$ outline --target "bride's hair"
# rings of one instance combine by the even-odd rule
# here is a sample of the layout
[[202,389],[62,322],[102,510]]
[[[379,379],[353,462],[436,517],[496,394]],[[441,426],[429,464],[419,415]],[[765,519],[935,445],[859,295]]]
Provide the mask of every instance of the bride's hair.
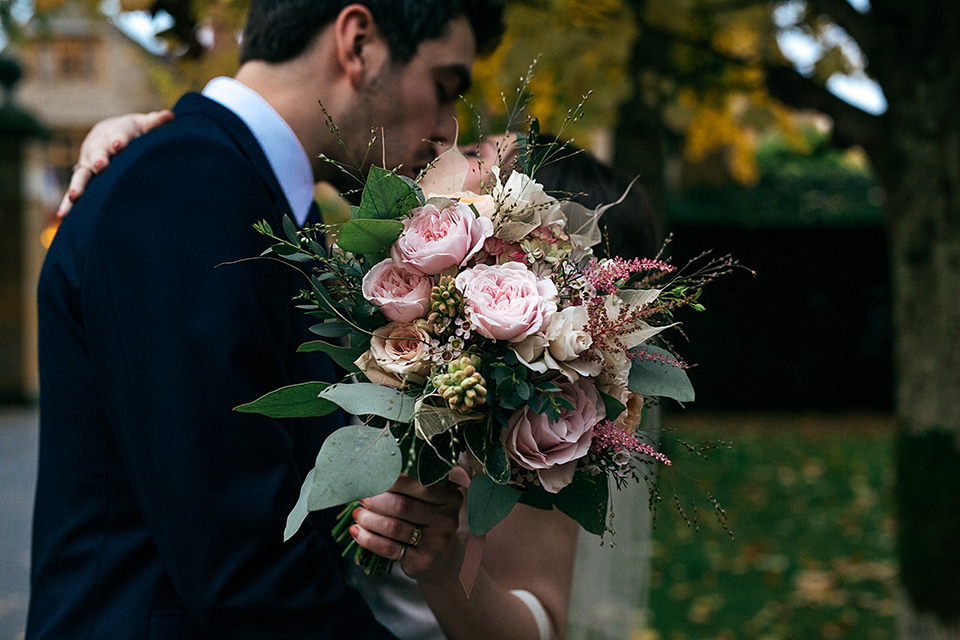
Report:
[[240,64],[255,59],[277,64],[293,59],[302,54],[319,31],[334,20],[344,7],[358,3],[367,7],[373,16],[379,31],[387,41],[393,62],[406,63],[412,58],[421,42],[441,36],[452,19],[463,16],[470,22],[480,53],[488,53],[496,47],[503,33],[503,6],[500,0],[252,0],[241,44]]

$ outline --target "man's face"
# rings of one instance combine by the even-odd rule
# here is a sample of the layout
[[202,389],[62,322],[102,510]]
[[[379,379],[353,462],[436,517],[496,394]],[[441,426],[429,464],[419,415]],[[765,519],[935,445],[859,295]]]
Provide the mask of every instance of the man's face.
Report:
[[[468,89],[475,50],[475,39],[467,19],[462,17],[451,21],[445,33],[438,38],[422,42],[411,60],[405,64],[385,63],[377,75],[359,94],[356,126],[351,127],[354,140],[344,140],[354,158],[365,166],[371,163],[398,170],[401,174],[415,178],[436,155],[434,144],[449,146],[455,143],[456,130],[455,111],[456,100]],[[371,133],[376,136],[376,142],[368,149]]]

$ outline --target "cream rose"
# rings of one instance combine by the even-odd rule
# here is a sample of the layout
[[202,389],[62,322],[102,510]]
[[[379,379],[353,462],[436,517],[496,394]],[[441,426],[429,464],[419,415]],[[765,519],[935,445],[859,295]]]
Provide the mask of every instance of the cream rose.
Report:
[[491,220],[477,216],[467,204],[449,200],[442,209],[431,203],[426,204],[415,211],[413,216],[404,220],[404,230],[391,249],[391,255],[394,261],[426,275],[437,275],[447,268],[461,265],[482,247],[485,239],[493,235],[493,224]]
[[433,284],[428,276],[406,269],[394,260],[388,258],[375,265],[363,277],[361,289],[364,298],[376,305],[387,319],[397,322],[411,322],[426,315],[430,305],[430,296]]
[[550,323],[545,333],[546,338],[549,344],[548,349],[553,358],[559,361],[572,361],[592,345],[592,336],[585,330],[589,319],[586,307],[582,306],[573,306],[565,308],[552,316]]
[[581,377],[577,382],[560,384],[560,394],[571,401],[576,408],[562,411],[559,419],[551,423],[546,414],[535,413],[528,405],[513,415],[509,422],[505,440],[505,446],[509,456],[524,468],[536,471],[543,487],[551,493],[555,493],[572,482],[578,459],[588,454],[594,427],[605,415],[605,408],[592,381]]
[[408,378],[415,378],[421,381],[429,372],[431,364],[429,360],[430,335],[414,324],[392,322],[374,331],[371,338],[370,347],[355,363],[373,383],[401,389]]
[[521,172],[513,171],[504,183],[500,182],[499,171],[495,171],[496,181],[492,196],[499,204],[501,209],[516,210],[533,207],[540,211],[540,217],[544,224],[559,219],[560,205],[559,201],[545,192],[542,185],[529,176]]
[[540,279],[522,263],[511,262],[499,265],[479,265],[463,271],[456,276],[456,287],[463,295],[465,302],[465,314],[478,333],[488,338],[518,342],[546,326],[556,309],[557,288],[549,279]]

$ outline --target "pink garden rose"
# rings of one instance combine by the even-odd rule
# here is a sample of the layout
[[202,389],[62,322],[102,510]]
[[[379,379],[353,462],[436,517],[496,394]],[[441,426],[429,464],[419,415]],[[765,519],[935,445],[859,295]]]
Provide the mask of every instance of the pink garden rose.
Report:
[[540,279],[521,262],[509,262],[496,265],[477,265],[458,274],[456,278],[456,287],[463,295],[465,302],[465,314],[475,329],[483,336],[491,339],[518,342],[547,326],[557,308],[556,299],[558,291],[550,279]]
[[404,220],[404,230],[391,249],[391,255],[394,261],[427,275],[437,275],[447,268],[461,265],[481,248],[485,239],[493,234],[493,222],[489,219],[477,216],[468,204],[448,201],[447,205],[441,210],[431,202],[416,210],[413,216]]
[[509,422],[505,444],[508,455],[522,467],[536,471],[543,487],[551,493],[555,493],[572,482],[577,460],[587,454],[591,441],[594,427],[605,415],[605,408],[593,382],[587,378],[580,378],[575,382],[560,383],[560,394],[572,401],[575,408],[563,411],[556,422],[551,423],[546,415],[537,413],[527,406],[513,415]]
[[402,388],[409,377],[421,382],[430,369],[429,352],[430,336],[422,329],[411,323],[391,322],[375,331],[370,342],[370,348],[355,363],[373,383],[396,388]]
[[364,275],[361,288],[364,298],[378,306],[385,317],[396,322],[411,322],[425,316],[430,306],[429,299],[433,284],[429,277],[404,268],[400,263],[388,258],[377,264]]

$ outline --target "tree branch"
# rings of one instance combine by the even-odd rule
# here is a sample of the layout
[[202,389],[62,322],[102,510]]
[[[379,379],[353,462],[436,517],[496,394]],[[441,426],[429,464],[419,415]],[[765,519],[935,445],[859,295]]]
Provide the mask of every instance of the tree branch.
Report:
[[815,109],[831,117],[833,121],[833,142],[839,146],[844,147],[860,145],[869,150],[877,143],[880,136],[880,118],[851,105],[829,92],[826,87],[802,75],[792,67],[780,65],[766,67],[767,87],[770,94],[786,105],[796,108],[810,108]]
[[827,17],[837,25],[846,31],[848,35],[856,41],[860,49],[869,57],[869,52],[874,51],[877,44],[877,34],[871,27],[872,20],[865,14],[861,14],[846,0],[806,0],[809,10]]

